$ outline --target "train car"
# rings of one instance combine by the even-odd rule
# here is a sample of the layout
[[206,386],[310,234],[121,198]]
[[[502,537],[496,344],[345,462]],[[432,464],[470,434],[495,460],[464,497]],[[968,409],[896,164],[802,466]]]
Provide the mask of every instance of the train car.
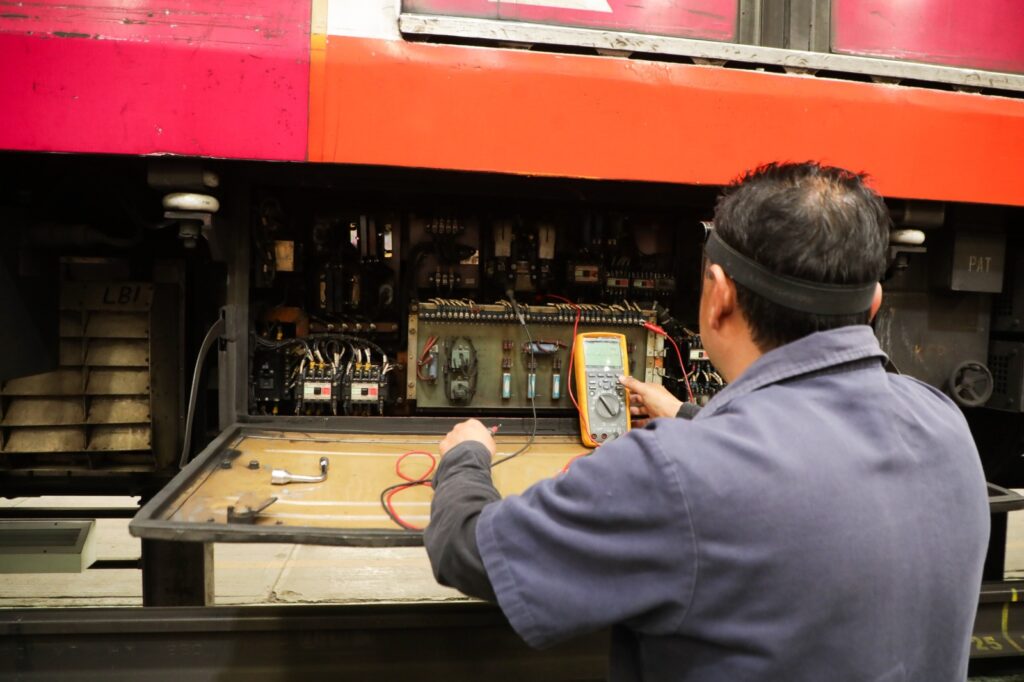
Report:
[[122,1],[87,0],[74,6],[48,1],[4,3],[0,16],[0,201],[5,225],[0,261],[0,313],[9,330],[0,339],[0,490],[4,495],[139,494],[145,503],[130,528],[142,541],[146,604],[207,604],[210,599],[209,545],[218,542],[287,542],[378,547],[421,545],[435,441],[458,419],[479,414],[498,428],[502,453],[517,456],[497,476],[506,494],[557,473],[614,429],[581,431],[572,360],[579,333],[623,333],[630,372],[701,404],[724,386],[695,332],[703,242],[719,188],[746,169],[775,160],[814,160],[866,172],[889,205],[895,223],[885,301],[874,328],[895,369],[950,393],[971,423],[993,491],[993,536],[973,655],[998,658],[1024,653],[1024,629],[1013,583],[1003,580],[1006,513],[1024,502],[1006,488],[1020,486],[1024,373],[1024,249],[1017,227],[1024,216],[1024,18],[1013,1],[905,3],[844,0],[509,0]]

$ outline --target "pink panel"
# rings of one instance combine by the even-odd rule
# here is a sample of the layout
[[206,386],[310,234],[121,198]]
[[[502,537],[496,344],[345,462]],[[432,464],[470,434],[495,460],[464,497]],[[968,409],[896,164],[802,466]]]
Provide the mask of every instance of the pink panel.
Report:
[[843,0],[832,0],[833,50],[844,53],[885,57],[990,70],[1024,73],[1024,2],[1019,0]]
[[727,41],[735,41],[738,9],[738,0],[604,0],[611,12],[573,9],[564,9],[575,6],[602,6],[602,2],[579,0],[517,0],[513,1],[487,0],[403,0],[403,10],[410,12],[524,21],[625,31],[641,33]]
[[141,154],[160,153],[237,158],[304,160],[307,141],[310,3],[267,0],[183,0],[158,4],[150,0],[79,0],[75,6],[51,1],[6,4],[0,14],[0,118],[0,149]]

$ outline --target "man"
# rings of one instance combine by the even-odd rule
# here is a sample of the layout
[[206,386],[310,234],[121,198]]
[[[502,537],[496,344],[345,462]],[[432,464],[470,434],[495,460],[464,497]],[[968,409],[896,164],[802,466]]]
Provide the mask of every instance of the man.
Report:
[[426,545],[438,581],[498,603],[515,630],[532,646],[540,647],[612,625],[611,678],[617,680],[764,681],[964,681],[989,527],[986,486],[975,446],[960,410],[939,391],[907,377],[889,374],[869,323],[880,307],[890,223],[884,203],[855,174],[810,163],[765,166],[749,173],[720,197],[707,253],[699,315],[700,333],[710,359],[730,384],[690,420],[674,418],[682,405],[662,388],[623,378],[634,397],[634,413],[651,421],[572,465],[569,472],[502,501],[492,485],[488,465],[496,450],[489,431],[476,421],[461,423],[444,439]]

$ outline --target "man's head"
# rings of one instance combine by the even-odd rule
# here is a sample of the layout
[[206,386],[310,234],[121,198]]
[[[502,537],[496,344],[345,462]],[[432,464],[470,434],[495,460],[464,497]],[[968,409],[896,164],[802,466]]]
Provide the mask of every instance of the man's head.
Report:
[[[816,283],[853,285],[878,282],[884,273],[891,220],[882,199],[864,184],[862,176],[837,168],[804,162],[800,164],[770,164],[749,172],[722,193],[715,209],[715,232],[728,246],[774,273]],[[880,288],[869,311],[851,314],[821,314],[801,312],[775,303],[732,280],[721,266],[708,261],[701,301],[701,334],[712,360],[718,363],[740,340],[736,335],[746,335],[760,354],[813,333],[843,326],[868,323],[880,304]]]

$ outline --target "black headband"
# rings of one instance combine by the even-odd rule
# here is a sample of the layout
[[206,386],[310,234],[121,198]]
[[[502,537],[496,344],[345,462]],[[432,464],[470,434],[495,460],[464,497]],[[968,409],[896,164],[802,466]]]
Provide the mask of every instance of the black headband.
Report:
[[761,296],[783,307],[806,313],[829,315],[841,315],[867,312],[871,307],[876,289],[876,283],[849,285],[813,282],[775,273],[769,269],[737,251],[720,238],[716,232],[711,232],[705,246],[705,253],[712,262],[720,265],[733,280]]

